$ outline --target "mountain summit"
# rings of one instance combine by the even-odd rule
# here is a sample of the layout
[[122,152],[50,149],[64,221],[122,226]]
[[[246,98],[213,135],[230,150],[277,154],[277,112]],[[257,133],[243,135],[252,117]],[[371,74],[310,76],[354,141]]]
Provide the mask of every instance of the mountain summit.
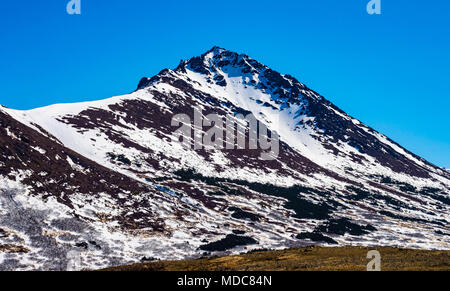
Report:
[[[319,94],[289,75],[280,74],[246,55],[215,47],[202,55],[182,62],[174,70],[166,69],[155,76],[141,80],[136,91],[130,94],[93,102],[54,105],[27,111],[0,108],[0,203],[0,243],[12,249],[11,259],[0,262],[0,269],[64,269],[75,251],[83,257],[80,268],[96,268],[139,261],[143,258],[178,259],[225,252],[236,253],[262,248],[284,248],[314,244],[325,245],[377,245],[432,249],[449,249],[450,173],[413,154],[385,136],[350,116]],[[241,125],[240,115],[253,115],[260,124],[279,136],[279,150],[272,160],[261,160],[259,149],[191,148],[181,146],[175,133],[183,125],[190,125],[206,135],[210,126],[188,123],[195,119],[197,108],[204,123],[212,114]],[[174,116],[183,116],[185,122],[174,122]]]

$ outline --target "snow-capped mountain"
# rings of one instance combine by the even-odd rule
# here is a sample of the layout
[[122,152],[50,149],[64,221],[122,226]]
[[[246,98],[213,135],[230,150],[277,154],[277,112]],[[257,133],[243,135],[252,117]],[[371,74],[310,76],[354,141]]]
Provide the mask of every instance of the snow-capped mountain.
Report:
[[[352,245],[382,245],[434,249],[450,249],[450,173],[413,154],[385,136],[348,115],[323,97],[289,75],[282,75],[246,55],[215,47],[202,55],[183,62],[174,70],[165,69],[152,78],[143,78],[134,93],[99,101],[70,104],[59,104],[27,111],[0,108],[0,191],[0,269],[63,269],[75,260],[76,268],[97,268],[134,262],[144,259],[181,259],[216,252],[239,252],[264,248],[283,248],[313,244]],[[183,147],[174,136],[173,116],[180,114],[194,118],[196,107],[205,119],[212,112],[239,124],[239,114],[253,114],[261,124],[280,136],[280,147],[273,159],[260,159],[262,150],[198,148]],[[207,132],[208,126],[200,126],[202,131]]]

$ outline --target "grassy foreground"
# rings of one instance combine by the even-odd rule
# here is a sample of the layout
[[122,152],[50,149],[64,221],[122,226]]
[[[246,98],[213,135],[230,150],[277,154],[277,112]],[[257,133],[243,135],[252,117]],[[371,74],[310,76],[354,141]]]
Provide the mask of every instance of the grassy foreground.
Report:
[[370,260],[366,258],[368,250],[378,250],[381,255],[381,271],[450,271],[450,251],[435,251],[400,249],[388,247],[371,248],[363,247],[337,247],[333,248],[323,247],[308,247],[303,248],[275,251],[263,251],[253,252],[248,254],[180,261],[163,261],[144,263],[106,269],[108,271],[365,271]]

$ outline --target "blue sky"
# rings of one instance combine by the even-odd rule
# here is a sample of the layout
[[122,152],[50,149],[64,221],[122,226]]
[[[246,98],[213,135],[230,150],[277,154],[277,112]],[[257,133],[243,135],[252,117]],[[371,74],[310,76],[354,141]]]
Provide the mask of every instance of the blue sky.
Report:
[[164,68],[175,68],[179,61],[202,53],[215,45],[246,54],[283,73],[290,74],[320,93],[348,113],[392,138],[408,149],[440,166],[450,167],[450,1],[382,0],[382,15],[368,15],[365,8],[369,0],[326,0],[258,1],[167,0],[163,1],[141,0],[82,0],[82,15],[67,15],[66,8],[67,0],[54,0],[0,1],[0,103],[15,109],[28,109],[51,104],[101,99],[134,91],[141,77],[154,75]]

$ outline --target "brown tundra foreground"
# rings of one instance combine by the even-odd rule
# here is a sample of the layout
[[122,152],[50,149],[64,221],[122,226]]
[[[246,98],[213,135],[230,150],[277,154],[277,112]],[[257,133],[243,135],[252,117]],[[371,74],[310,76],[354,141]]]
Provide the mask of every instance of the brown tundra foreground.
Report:
[[371,259],[367,259],[367,253],[371,250],[377,250],[381,255],[381,271],[450,271],[450,251],[437,251],[402,249],[387,247],[370,248],[366,247],[307,247],[294,249],[275,251],[257,251],[241,255],[205,258],[195,260],[175,261],[160,261],[137,264],[106,269],[108,271],[363,271],[367,270],[367,265]]

